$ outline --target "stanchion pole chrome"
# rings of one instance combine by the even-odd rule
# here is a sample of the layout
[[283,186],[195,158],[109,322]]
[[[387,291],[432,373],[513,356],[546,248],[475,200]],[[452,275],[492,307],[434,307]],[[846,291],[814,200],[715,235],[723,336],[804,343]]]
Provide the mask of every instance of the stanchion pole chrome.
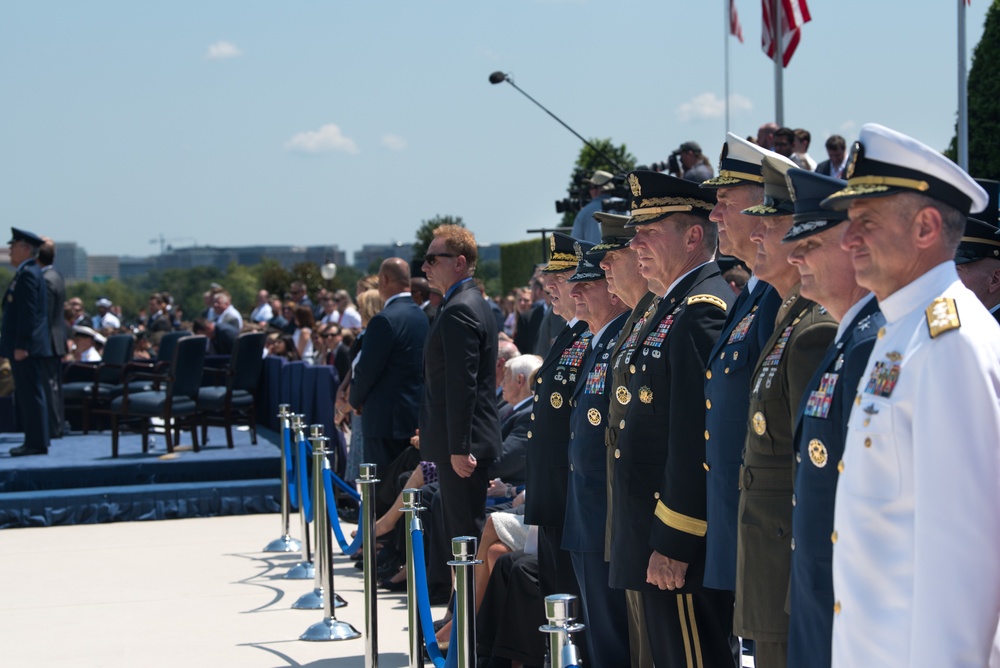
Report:
[[326,504],[325,487],[323,480],[323,470],[328,467],[326,444],[328,440],[323,434],[323,425],[315,424],[310,427],[310,440],[313,452],[314,470],[314,496],[313,500],[316,554],[315,555],[317,578],[316,587],[323,602],[324,617],[322,621],[312,625],[299,637],[303,641],[327,641],[352,639],[360,637],[361,633],[348,623],[338,621],[333,613],[336,596],[333,590],[332,560],[333,556],[331,526]]
[[552,668],[563,668],[580,665],[577,648],[573,643],[570,634],[583,630],[583,625],[579,623],[574,623],[577,616],[578,599],[575,595],[567,594],[556,594],[545,597],[546,616],[549,623],[538,628],[549,635],[549,643],[550,663]]
[[422,649],[423,645],[422,630],[420,624],[416,584],[415,561],[413,557],[413,550],[412,531],[422,531],[422,523],[419,513],[427,508],[420,506],[421,496],[421,490],[416,488],[403,489],[402,497],[403,507],[399,510],[407,515],[406,547],[407,603],[407,610],[409,637],[409,668],[420,668],[424,666]]
[[455,559],[447,564],[455,568],[455,605],[453,618],[457,624],[457,668],[476,668],[475,591],[475,580],[472,568],[481,562],[475,558],[477,550],[477,538],[468,536],[452,538],[452,552]]
[[281,441],[280,449],[281,453],[281,514],[282,536],[272,541],[264,548],[264,552],[294,552],[302,550],[300,541],[291,537],[289,529],[290,523],[290,499],[288,479],[288,456],[286,445],[290,440],[290,418],[291,412],[289,404],[279,404],[278,418],[280,423]]
[[365,602],[365,634],[366,638],[365,657],[365,667],[370,668],[378,668],[377,621],[377,573],[375,523],[375,484],[380,481],[377,478],[377,466],[373,463],[361,463],[360,468],[360,478],[356,481],[362,486],[361,497],[362,515],[359,519],[363,533],[362,544]]
[[[286,573],[285,579],[315,579],[315,570],[310,548],[309,529],[309,524],[305,508],[305,499],[309,493],[307,487],[301,483],[296,485],[298,500],[298,510],[300,518],[301,534],[301,561]],[[293,436],[292,440],[296,475],[301,470],[308,470],[309,463],[307,459],[302,458],[298,444],[305,436],[304,415],[292,413],[290,417]]]

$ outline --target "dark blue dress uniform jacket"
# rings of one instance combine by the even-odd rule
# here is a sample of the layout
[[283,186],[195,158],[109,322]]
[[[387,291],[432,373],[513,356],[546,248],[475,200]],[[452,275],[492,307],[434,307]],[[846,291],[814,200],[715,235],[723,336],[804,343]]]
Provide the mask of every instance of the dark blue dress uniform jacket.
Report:
[[30,357],[48,357],[53,355],[52,345],[48,322],[47,288],[39,266],[35,260],[31,259],[23,263],[16,272],[4,295],[2,325],[0,325],[0,355],[13,361],[15,349],[25,349]]
[[[685,586],[676,593],[690,593],[701,590],[704,565],[705,487],[703,434],[705,405],[699,383],[710,353],[724,325],[726,312],[736,296],[721,275],[717,263],[709,262],[683,278],[663,300],[640,334],[635,354],[631,358],[636,370],[629,383],[626,412],[615,452],[613,522],[610,586],[639,591],[660,591],[645,580],[651,550],[689,564]],[[612,387],[615,394],[623,391]]]
[[707,518],[705,586],[730,591],[735,590],[739,491],[739,474],[746,437],[751,377],[762,349],[773,331],[777,313],[782,301],[776,290],[767,283],[758,282],[752,293],[742,292],[713,351],[705,374],[706,424]]
[[611,354],[630,312],[626,311],[610,322],[591,352],[583,368],[572,399],[571,427],[571,440],[569,446],[569,472],[566,516],[561,549],[582,552],[603,552],[605,541],[605,520],[607,512],[607,479],[605,432],[612,381],[611,368]]
[[832,577],[832,535],[834,524],[834,502],[839,472],[839,463],[843,454],[848,422],[860,378],[864,372],[879,329],[886,323],[873,297],[855,316],[839,342],[831,346],[809,384],[799,406],[795,440],[797,467],[792,525],[793,532],[788,667],[823,668],[830,665],[834,599]]

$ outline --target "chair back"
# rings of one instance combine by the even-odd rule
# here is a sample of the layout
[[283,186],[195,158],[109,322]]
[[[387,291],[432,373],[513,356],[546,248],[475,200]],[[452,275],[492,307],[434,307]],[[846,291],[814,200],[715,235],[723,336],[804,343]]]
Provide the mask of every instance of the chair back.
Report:
[[157,354],[156,363],[171,363],[173,359],[174,350],[178,341],[182,338],[192,335],[190,331],[172,331],[165,334],[161,337]]
[[98,383],[117,384],[121,383],[122,368],[131,360],[134,346],[134,338],[132,334],[119,334],[108,337],[104,346],[101,363],[98,372]]
[[172,396],[186,396],[196,401],[201,383],[205,360],[207,340],[205,336],[187,336],[178,340],[175,347],[172,365],[172,376],[173,380],[167,392]]
[[258,386],[263,365],[263,352],[266,336],[265,332],[248,332],[239,335],[235,342],[230,364],[231,375],[230,377],[231,389],[255,392]]

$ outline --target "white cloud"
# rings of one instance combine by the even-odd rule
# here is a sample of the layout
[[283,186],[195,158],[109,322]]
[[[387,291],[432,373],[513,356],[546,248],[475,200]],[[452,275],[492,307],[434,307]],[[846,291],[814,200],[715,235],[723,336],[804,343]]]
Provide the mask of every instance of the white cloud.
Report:
[[855,133],[857,126],[856,122],[852,120],[848,120],[840,125],[840,132],[841,134],[849,136]]
[[237,46],[229,42],[223,40],[210,45],[206,57],[208,59],[226,59],[240,57],[243,53]]
[[407,148],[408,142],[403,138],[397,135],[391,134],[387,134],[382,137],[381,142],[383,146],[391,150],[397,151],[401,151]]
[[476,55],[486,60],[493,62],[500,62],[501,58],[497,53],[487,48],[482,46],[478,46],[475,50]]
[[[717,119],[722,118],[725,113],[725,101],[709,91],[695,96],[690,101],[680,104],[675,112],[679,121],[686,122],[694,120]],[[752,101],[738,94],[730,94],[730,113],[748,111],[752,110]]]
[[320,127],[319,130],[296,133],[283,145],[287,150],[311,153],[321,153],[337,151],[352,154],[358,154],[359,150],[354,140],[343,135],[341,129],[335,124],[327,124]]

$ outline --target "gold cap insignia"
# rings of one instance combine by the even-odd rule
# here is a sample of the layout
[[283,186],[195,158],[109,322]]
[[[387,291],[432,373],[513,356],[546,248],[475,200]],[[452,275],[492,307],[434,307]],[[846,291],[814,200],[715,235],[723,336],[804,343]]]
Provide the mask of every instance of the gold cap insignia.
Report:
[[638,177],[634,174],[629,174],[628,179],[632,195],[635,197],[641,196],[641,189]]
[[555,252],[556,248],[556,241],[555,236],[551,236],[550,239],[550,250],[551,252]]
[[553,408],[558,409],[562,407],[563,403],[563,399],[560,393],[556,392],[553,392],[550,397],[550,403]]
[[602,418],[601,412],[596,408],[590,408],[587,414],[587,418],[591,425],[596,426],[600,425]]
[[755,433],[760,436],[764,435],[767,426],[766,419],[762,412],[758,411],[752,416],[752,426]]
[[864,151],[863,146],[860,142],[856,141],[852,147],[850,158],[846,170],[845,177],[848,179],[852,178],[858,162]]
[[616,390],[616,398],[620,404],[627,405],[631,400],[631,395],[625,386],[619,386]]
[[639,391],[639,398],[642,403],[646,404],[650,404],[653,399],[653,393],[651,389],[646,386],[642,386]]
[[826,466],[828,459],[828,455],[826,447],[819,439],[812,439],[808,444],[808,451],[811,462],[816,466],[821,468]]
[[939,297],[934,300],[926,310],[926,318],[931,338],[935,338],[941,334],[948,331],[959,328],[961,325],[955,302],[953,298]]

